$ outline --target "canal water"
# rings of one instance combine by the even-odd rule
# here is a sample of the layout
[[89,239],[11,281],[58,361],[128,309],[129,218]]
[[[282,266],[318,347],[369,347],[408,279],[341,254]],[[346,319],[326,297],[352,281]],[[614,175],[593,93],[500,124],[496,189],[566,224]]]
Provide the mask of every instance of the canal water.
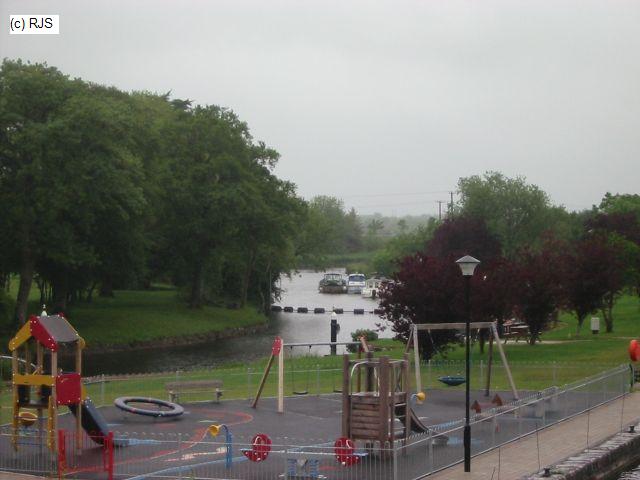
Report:
[[[280,282],[283,293],[278,305],[295,307],[308,307],[311,313],[271,313],[267,330],[262,333],[187,346],[179,346],[104,354],[92,354],[88,348],[84,356],[83,375],[135,373],[209,367],[231,362],[241,363],[268,356],[274,337],[279,334],[286,343],[330,342],[330,320],[332,307],[350,310],[361,308],[368,312],[377,307],[377,300],[362,298],[360,294],[322,294],[318,292],[318,284],[324,272],[300,271],[289,277],[283,277]],[[363,328],[375,330],[382,326],[387,328],[379,332],[380,338],[391,338],[393,333],[386,323],[376,315],[368,313],[361,315],[346,312],[338,316],[339,329],[338,342],[351,341],[351,332]],[[297,347],[286,354],[304,355],[310,352],[320,355],[329,354],[329,347]],[[312,314],[315,307],[324,307],[328,313],[322,314]],[[344,272],[340,268],[332,271]]]

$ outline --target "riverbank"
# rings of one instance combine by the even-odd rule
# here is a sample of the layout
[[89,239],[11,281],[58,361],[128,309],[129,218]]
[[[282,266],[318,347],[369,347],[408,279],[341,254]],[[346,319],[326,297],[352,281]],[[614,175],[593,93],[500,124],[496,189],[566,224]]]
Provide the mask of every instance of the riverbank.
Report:
[[[113,298],[96,298],[90,303],[81,303],[74,305],[67,313],[70,322],[87,343],[88,351],[94,353],[123,351],[135,349],[195,344],[256,333],[267,328],[267,317],[252,306],[237,309],[207,306],[197,309],[190,309],[179,298],[175,289],[164,288],[155,290],[133,291],[116,291]],[[30,313],[40,312],[36,300],[30,302]]]

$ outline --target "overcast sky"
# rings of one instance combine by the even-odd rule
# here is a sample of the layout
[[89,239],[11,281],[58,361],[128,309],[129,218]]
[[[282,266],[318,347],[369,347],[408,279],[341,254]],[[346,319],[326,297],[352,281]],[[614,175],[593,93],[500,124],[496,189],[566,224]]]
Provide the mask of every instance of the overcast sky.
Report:
[[[249,125],[254,137],[277,149],[282,156],[275,173],[296,183],[302,197],[324,194],[336,195],[361,213],[414,214],[437,212],[437,200],[447,200],[459,177],[497,170],[509,176],[521,175],[548,192],[553,202],[574,209],[588,208],[606,193],[638,193],[640,179],[640,1],[485,0],[373,1],[172,0],[0,0],[0,13],[5,25],[0,34],[0,56],[48,63],[73,76],[127,90],[172,91],[174,97],[231,107]],[[60,14],[60,36],[8,35],[8,14]]]

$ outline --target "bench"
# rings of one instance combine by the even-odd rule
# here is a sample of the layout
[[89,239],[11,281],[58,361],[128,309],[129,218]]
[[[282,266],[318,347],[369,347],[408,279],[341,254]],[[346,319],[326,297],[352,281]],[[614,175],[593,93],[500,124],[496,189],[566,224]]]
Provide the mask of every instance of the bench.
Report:
[[501,336],[504,341],[503,343],[506,344],[508,339],[515,339],[516,344],[520,339],[525,340],[529,337],[529,327],[526,325],[505,325],[504,331]]
[[194,381],[176,381],[165,384],[165,387],[169,395],[169,400],[175,403],[179,403],[180,395],[187,393],[211,393],[215,394],[215,401],[219,403],[220,398],[223,394],[223,384],[222,380],[198,380]]

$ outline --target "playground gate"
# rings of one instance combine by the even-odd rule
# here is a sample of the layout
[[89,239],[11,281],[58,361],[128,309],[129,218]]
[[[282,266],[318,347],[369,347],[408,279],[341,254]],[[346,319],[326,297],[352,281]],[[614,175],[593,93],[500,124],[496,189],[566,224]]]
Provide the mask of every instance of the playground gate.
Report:
[[113,431],[106,436],[93,434],[89,435],[84,432],[76,432],[64,430],[58,430],[58,475],[60,479],[70,475],[77,477],[87,473],[97,473],[104,472],[109,480],[113,480],[114,466],[114,450]]

